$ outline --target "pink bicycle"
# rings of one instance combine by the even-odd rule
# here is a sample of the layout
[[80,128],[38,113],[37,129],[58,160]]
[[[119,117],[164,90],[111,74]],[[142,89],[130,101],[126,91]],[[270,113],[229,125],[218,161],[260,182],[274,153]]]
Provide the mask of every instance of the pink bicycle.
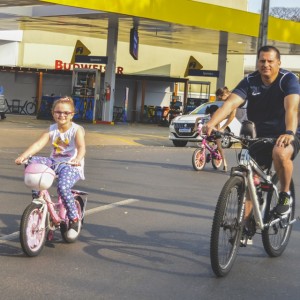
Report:
[[211,160],[212,165],[214,169],[218,169],[221,167],[222,163],[222,157],[217,148],[216,141],[215,143],[215,138],[211,136],[201,135],[202,136],[202,140],[200,146],[194,152],[192,158],[192,162],[193,166],[196,171],[201,171],[205,166],[207,162],[208,164]]
[[68,243],[72,243],[76,241],[80,233],[82,227],[87,200],[87,192],[76,190],[72,190],[75,200],[78,215],[79,223],[77,235],[70,238],[68,235],[68,228],[69,221],[67,217],[65,208],[60,197],[59,196],[57,202],[53,202],[49,193],[48,190],[51,187],[56,176],[54,171],[45,165],[36,163],[32,163],[25,168],[25,173],[24,180],[26,185],[32,189],[39,190],[39,197],[32,200],[25,210],[22,215],[20,227],[20,240],[22,248],[25,254],[31,257],[37,256],[42,250],[45,244],[46,240],[52,240],[54,236],[54,231],[60,229],[63,240]]

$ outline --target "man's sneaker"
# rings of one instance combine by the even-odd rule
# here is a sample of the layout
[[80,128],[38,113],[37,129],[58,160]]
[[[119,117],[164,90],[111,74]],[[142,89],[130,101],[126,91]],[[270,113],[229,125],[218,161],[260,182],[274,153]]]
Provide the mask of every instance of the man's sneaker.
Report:
[[250,238],[245,236],[241,238],[240,243],[240,247],[246,247],[248,245],[253,245],[253,241],[252,238]]
[[291,198],[289,194],[285,192],[280,192],[279,195],[279,199],[277,204],[275,208],[275,212],[280,215],[283,215],[288,213],[289,212],[290,204],[290,198]]
[[70,239],[75,239],[77,237],[79,228],[79,222],[78,220],[76,221],[70,221],[69,224],[69,228],[67,233],[67,237]]

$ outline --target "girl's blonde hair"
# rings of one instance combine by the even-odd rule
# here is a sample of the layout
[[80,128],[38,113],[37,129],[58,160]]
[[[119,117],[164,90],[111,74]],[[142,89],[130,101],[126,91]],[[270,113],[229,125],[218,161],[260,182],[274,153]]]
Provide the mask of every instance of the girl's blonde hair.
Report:
[[68,96],[67,96],[60,98],[54,101],[54,102],[52,106],[52,112],[53,112],[56,106],[61,103],[65,104],[69,104],[70,105],[73,112],[75,112],[75,107],[74,102],[72,98]]

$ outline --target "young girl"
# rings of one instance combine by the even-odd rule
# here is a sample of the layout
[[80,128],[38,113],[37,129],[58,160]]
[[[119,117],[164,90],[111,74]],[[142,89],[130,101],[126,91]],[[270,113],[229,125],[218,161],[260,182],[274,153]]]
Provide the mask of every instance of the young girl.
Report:
[[[57,192],[61,197],[67,211],[67,215],[70,221],[68,236],[72,239],[78,230],[78,220],[76,212],[76,208],[74,198],[70,190],[79,179],[84,179],[84,158],[86,151],[85,147],[84,128],[72,122],[75,111],[74,103],[71,97],[65,97],[57,100],[53,103],[52,112],[55,124],[50,125],[49,131],[44,132],[39,139],[35,142],[15,160],[15,164],[20,164],[29,157],[33,156],[30,162],[31,163],[42,163],[54,169],[58,177],[57,184]],[[33,155],[37,153],[45,147],[50,140],[52,148],[52,150],[49,158]],[[55,163],[59,162],[68,162],[72,163],[72,166],[68,164],[60,164],[57,170]]]

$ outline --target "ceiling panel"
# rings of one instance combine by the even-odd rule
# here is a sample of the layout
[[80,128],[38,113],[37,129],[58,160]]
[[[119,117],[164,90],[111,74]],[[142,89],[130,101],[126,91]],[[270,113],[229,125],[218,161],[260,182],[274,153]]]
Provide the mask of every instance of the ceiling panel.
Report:
[[[65,33],[81,36],[86,36],[106,39],[107,35],[108,19],[113,16],[118,17],[119,23],[119,33],[118,37],[119,41],[128,42],[129,38],[129,33],[134,24],[138,24],[140,42],[141,44],[210,53],[218,53],[219,43],[219,31],[210,30],[144,19],[134,18],[122,15],[114,15],[100,12],[90,11],[90,13],[67,15],[62,15],[42,16],[36,17],[28,16],[28,7],[40,5],[50,6],[37,0],[0,0],[0,19],[0,30],[14,29],[31,30],[42,30],[54,32]],[[256,50],[257,38],[235,34],[228,34],[228,53],[233,54],[255,54]],[[300,54],[300,46],[270,41],[269,43],[275,45],[281,50],[282,54]],[[18,10],[18,15],[14,15],[13,10],[7,11],[7,7],[17,7],[15,6],[27,7],[27,12],[22,16]]]

